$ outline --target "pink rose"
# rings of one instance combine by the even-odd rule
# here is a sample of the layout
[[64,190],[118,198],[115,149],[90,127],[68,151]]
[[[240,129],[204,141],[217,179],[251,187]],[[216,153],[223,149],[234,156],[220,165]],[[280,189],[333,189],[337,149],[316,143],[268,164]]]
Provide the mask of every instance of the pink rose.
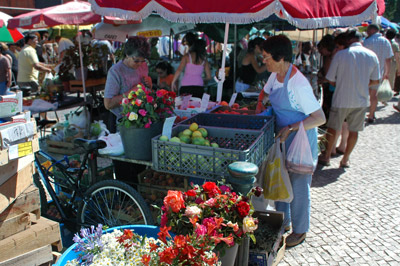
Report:
[[197,222],[196,225],[195,233],[199,236],[205,235],[207,233],[207,229],[206,226],[198,224]]
[[168,221],[167,213],[166,212],[161,216],[161,220],[160,223],[161,227],[166,226],[166,225]]
[[212,198],[208,199],[205,203],[204,201],[204,205],[211,207],[215,206],[217,202],[215,198]]
[[142,109],[141,109],[138,111],[140,115],[145,116],[146,116],[147,112],[146,110]]
[[151,126],[151,124],[150,123],[146,123],[144,127],[145,128],[150,128]]

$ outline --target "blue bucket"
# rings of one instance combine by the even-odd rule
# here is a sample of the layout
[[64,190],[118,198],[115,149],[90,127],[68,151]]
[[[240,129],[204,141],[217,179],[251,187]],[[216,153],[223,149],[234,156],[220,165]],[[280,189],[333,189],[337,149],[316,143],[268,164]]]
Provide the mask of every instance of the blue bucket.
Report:
[[[128,226],[123,226],[113,227],[106,230],[103,232],[106,233],[111,232],[115,230],[115,229],[120,230],[128,229],[133,230],[137,234],[142,236],[146,235],[148,237],[152,237],[156,239],[158,238],[158,233],[160,232],[160,228],[156,226],[144,225],[126,225]],[[53,265],[58,266],[63,266],[69,261],[77,258],[79,253],[78,253],[72,250],[76,247],[77,243],[75,243],[66,250],[58,260],[56,264]]]

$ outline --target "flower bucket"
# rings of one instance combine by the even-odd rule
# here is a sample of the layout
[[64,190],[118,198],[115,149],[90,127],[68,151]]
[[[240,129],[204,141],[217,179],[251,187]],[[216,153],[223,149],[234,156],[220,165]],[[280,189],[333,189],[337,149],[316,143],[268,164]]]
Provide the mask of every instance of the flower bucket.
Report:
[[222,266],[233,266],[235,263],[235,261],[238,249],[238,244],[233,245],[235,246],[226,249],[225,252],[224,256],[220,257],[221,265]]
[[125,154],[125,157],[137,160],[152,161],[152,150],[151,139],[156,136],[161,134],[163,126],[163,122],[160,121],[152,124],[150,128],[137,128],[131,127],[127,128],[120,124],[119,129]]
[[[111,232],[115,230],[116,229],[120,230],[129,229],[134,230],[135,233],[140,235],[142,236],[146,235],[148,237],[152,237],[156,239],[158,238],[158,235],[157,235],[160,231],[159,227],[155,226],[145,225],[129,225],[127,226],[122,226],[110,228],[104,231],[105,232]],[[72,250],[76,247],[77,243],[75,243],[64,252],[55,265],[56,266],[61,266],[66,265],[67,261],[72,260],[78,257],[78,253]]]

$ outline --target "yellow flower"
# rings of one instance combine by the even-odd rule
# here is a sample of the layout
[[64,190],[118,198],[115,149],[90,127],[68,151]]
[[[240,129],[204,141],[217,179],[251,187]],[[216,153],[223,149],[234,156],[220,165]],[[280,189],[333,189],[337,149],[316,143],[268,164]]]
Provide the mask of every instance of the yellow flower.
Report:
[[130,121],[137,120],[138,116],[136,113],[132,112],[128,115],[130,116],[128,118]]
[[140,86],[140,89],[138,85],[138,87],[139,89],[134,93],[137,95],[138,95],[143,92],[143,91]]
[[128,99],[132,99],[133,95],[133,94],[132,90],[128,95]]

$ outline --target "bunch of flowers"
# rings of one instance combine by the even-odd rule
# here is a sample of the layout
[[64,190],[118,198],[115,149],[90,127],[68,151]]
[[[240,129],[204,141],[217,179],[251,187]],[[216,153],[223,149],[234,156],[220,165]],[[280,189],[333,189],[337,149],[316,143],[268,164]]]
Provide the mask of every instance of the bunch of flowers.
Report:
[[124,96],[121,102],[122,107],[123,107],[121,124],[127,128],[132,126],[138,128],[150,128],[152,124],[172,115],[175,104],[175,100],[176,96],[175,92],[169,91],[162,89],[155,91],[148,89],[142,84],[137,84],[128,94]]
[[185,235],[194,233],[199,236],[207,236],[214,242],[217,251],[223,255],[226,248],[233,246],[236,243],[240,243],[242,239],[245,235],[249,236],[255,242],[253,231],[257,229],[258,220],[252,217],[254,210],[250,200],[251,195],[261,196],[263,190],[258,187],[251,190],[247,196],[239,195],[232,191],[230,186],[223,184],[218,185],[213,182],[206,182],[201,186],[193,184],[191,189],[183,193],[180,191],[168,191],[167,195],[164,199],[164,204],[161,208],[161,226],[170,226],[173,233]]
[[171,228],[165,227],[161,228],[158,239],[139,235],[130,230],[126,229],[124,231],[118,230],[108,233],[103,234],[101,228],[101,224],[95,229],[82,229],[81,234],[82,238],[75,234],[74,241],[78,243],[74,251],[80,252],[79,257],[73,260],[67,262],[66,266],[85,265],[127,265],[164,266],[169,265],[178,266],[190,265],[201,266],[220,265],[217,256],[212,250],[213,246],[209,244],[209,239],[201,236],[191,235],[177,235],[172,238],[168,231]]

